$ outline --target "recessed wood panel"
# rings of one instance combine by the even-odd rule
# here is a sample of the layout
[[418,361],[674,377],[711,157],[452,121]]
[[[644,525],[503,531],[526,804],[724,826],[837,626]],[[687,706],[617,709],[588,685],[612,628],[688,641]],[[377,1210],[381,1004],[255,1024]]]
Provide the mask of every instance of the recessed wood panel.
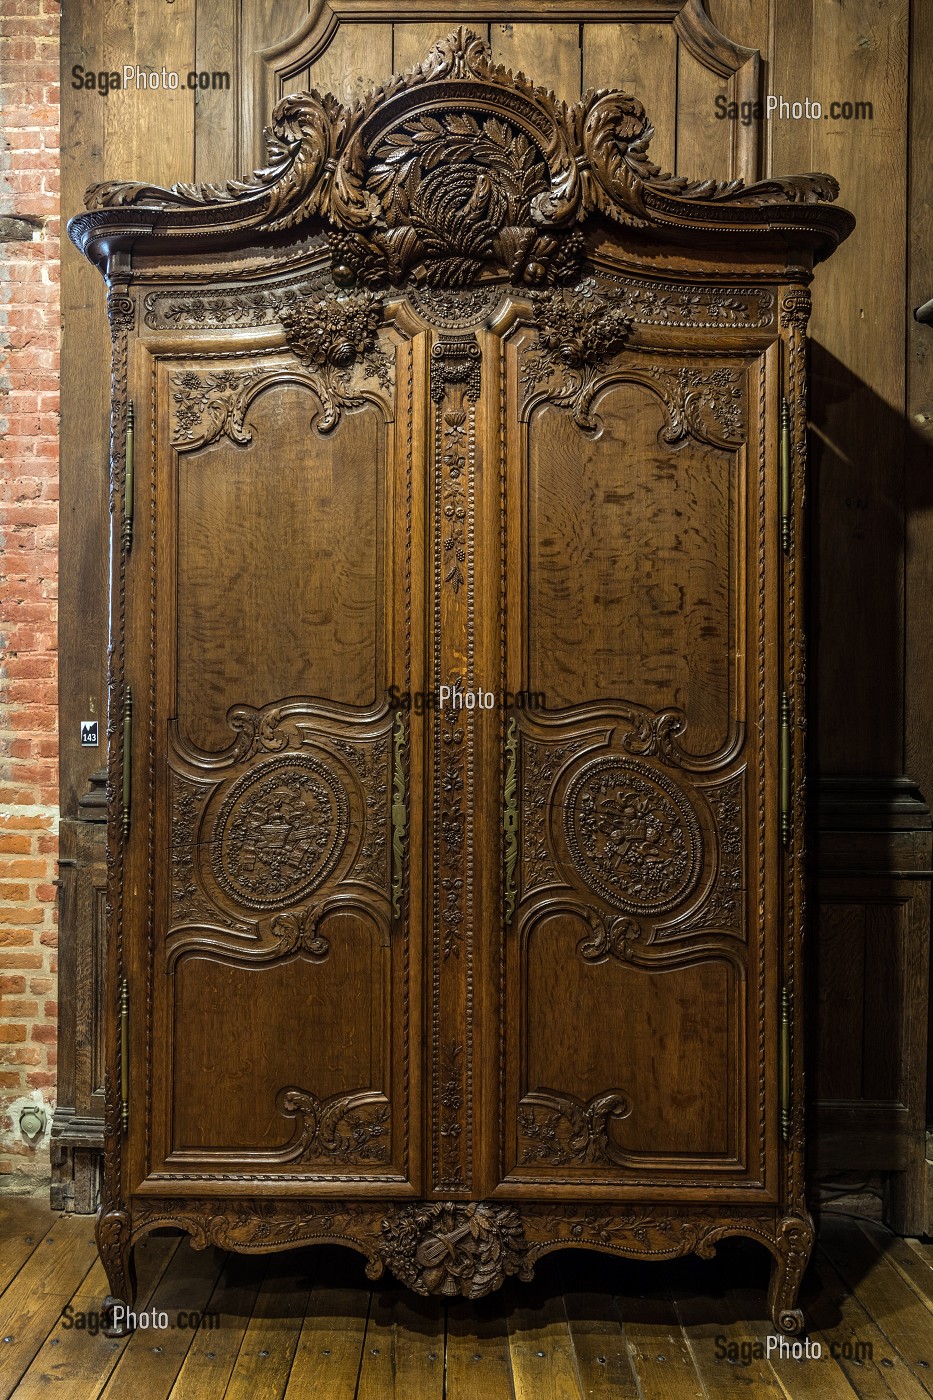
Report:
[[582,918],[557,915],[544,918],[527,941],[526,1091],[549,1089],[586,1101],[614,1089],[626,1094],[631,1113],[610,1125],[610,1139],[624,1151],[686,1158],[735,1155],[735,1103],[742,1098],[743,1069],[736,1059],[735,1023],[740,1019],[741,994],[734,965],[722,958],[692,962],[684,968],[634,967],[612,957],[589,963],[576,950],[589,931]]
[[[320,1099],[366,1090],[386,1090],[387,1030],[385,1012],[389,956],[372,921],[355,915],[337,914],[323,920],[318,928],[330,950],[321,962],[299,957],[264,966],[244,966],[202,955],[181,957],[175,970],[173,1052],[178,1072],[174,1081],[172,1150],[276,1151],[294,1137],[295,1122],[276,1107],[277,1094],[294,1086]],[[197,1085],[215,1087],[223,1092],[196,1092]]]
[[181,733],[203,750],[222,749],[231,739],[226,712],[237,703],[258,706],[293,695],[306,695],[352,707],[373,703],[382,672],[384,578],[382,565],[384,429],[380,413],[372,407],[345,414],[331,436],[321,436],[309,426],[318,405],[307,392],[290,386],[269,391],[249,412],[252,442],[244,447],[224,439],[198,452],[178,456],[178,714]]
[[644,387],[626,382],[608,389],[596,406],[603,427],[596,437],[583,434],[566,413],[546,406],[535,413],[529,431],[528,633],[530,687],[546,695],[549,708],[558,709],[594,701],[629,700],[653,709],[677,706],[688,715],[684,745],[693,753],[713,752],[727,739],[733,705],[730,652],[735,627],[734,531],[736,527],[734,454],[693,440],[671,445],[660,439],[668,419],[658,399]]

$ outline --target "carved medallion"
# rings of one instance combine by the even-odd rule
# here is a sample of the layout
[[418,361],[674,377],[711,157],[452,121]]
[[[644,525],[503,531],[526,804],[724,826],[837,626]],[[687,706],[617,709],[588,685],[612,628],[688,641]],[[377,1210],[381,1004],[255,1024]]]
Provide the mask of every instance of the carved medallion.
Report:
[[525,1281],[531,1277],[521,1216],[515,1208],[487,1203],[465,1203],[429,1202],[406,1207],[387,1216],[382,1224],[384,1262],[400,1281],[422,1295],[479,1298],[501,1286],[507,1275],[516,1274]]
[[465,329],[480,325],[488,319],[502,298],[505,290],[501,285],[492,284],[465,288],[430,287],[412,286],[407,288],[408,301],[419,315],[432,326],[448,329]]
[[255,908],[280,908],[302,898],[320,885],[335,866],[346,845],[349,828],[349,804],[345,790],[324,764],[309,755],[291,754],[262,764],[235,782],[222,807],[214,829],[211,847],[212,868],[219,885],[239,904]]
[[612,905],[630,914],[654,914],[671,909],[684,900],[697,884],[702,864],[701,834],[698,820],[684,793],[666,777],[646,766],[615,755],[601,757],[587,763],[569,784],[564,801],[564,830],[570,856],[581,878]]

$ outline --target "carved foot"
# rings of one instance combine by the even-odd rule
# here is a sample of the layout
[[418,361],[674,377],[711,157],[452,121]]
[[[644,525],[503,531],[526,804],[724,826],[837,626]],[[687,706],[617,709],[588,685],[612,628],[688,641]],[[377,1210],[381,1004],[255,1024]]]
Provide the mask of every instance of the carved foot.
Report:
[[119,1298],[109,1295],[103,1299],[101,1310],[104,1318],[102,1329],[103,1334],[110,1338],[122,1338],[129,1335],[132,1330],[127,1321],[127,1315],[130,1310],[129,1305]]
[[124,1336],[127,1332],[114,1317],[114,1309],[122,1306],[130,1310],[135,1302],[137,1283],[131,1242],[130,1217],[127,1211],[102,1211],[98,1214],[96,1229],[97,1246],[106,1272],[110,1290],[102,1305],[105,1318],[104,1332],[110,1336]]
[[796,1305],[800,1284],[810,1258],[813,1242],[813,1228],[808,1218],[788,1217],[781,1221],[777,1237],[775,1258],[771,1276],[768,1299],[773,1324],[776,1330],[793,1337],[804,1330],[804,1315]]

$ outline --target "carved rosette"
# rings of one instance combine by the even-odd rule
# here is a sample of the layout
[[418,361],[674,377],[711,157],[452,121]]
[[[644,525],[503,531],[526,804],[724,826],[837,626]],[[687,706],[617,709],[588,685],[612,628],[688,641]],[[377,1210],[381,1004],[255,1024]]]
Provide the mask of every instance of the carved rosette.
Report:
[[488,1203],[429,1202],[405,1207],[383,1221],[382,1255],[386,1265],[399,1280],[420,1294],[477,1299],[500,1287],[507,1276],[515,1274],[526,1280],[531,1277],[521,1216],[516,1208]]

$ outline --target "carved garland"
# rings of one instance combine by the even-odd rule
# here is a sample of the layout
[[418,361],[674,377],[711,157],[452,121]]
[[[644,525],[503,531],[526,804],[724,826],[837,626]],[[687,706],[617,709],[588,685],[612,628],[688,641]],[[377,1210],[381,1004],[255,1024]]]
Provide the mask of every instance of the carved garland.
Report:
[[693,1252],[704,1258],[713,1258],[717,1244],[729,1235],[755,1238],[772,1252],[775,1262],[768,1296],[774,1326],[793,1334],[802,1330],[803,1316],[792,1304],[813,1245],[813,1223],[804,1215],[777,1216],[772,1212],[699,1206],[678,1211],[659,1206],[614,1207],[439,1201],[407,1205],[378,1203],[253,1201],[179,1200],[151,1199],[132,1219],[126,1212],[111,1213],[98,1221],[98,1238],[113,1292],[128,1299],[129,1242],[158,1227],[177,1226],[189,1232],[193,1248],[217,1247],[242,1252],[271,1252],[304,1243],[329,1241],[351,1245],[367,1254],[367,1276],[377,1280],[387,1267],[405,1284],[423,1295],[478,1298],[499,1288],[510,1275],[530,1280],[535,1262],[553,1249],[584,1246],[635,1258],[671,1259]]

